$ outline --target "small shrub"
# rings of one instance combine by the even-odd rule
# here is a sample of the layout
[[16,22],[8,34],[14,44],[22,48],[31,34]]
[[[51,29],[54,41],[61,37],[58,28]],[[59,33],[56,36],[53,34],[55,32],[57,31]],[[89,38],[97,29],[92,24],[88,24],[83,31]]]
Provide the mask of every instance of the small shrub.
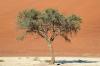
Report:
[[0,62],[4,62],[4,60],[0,60]]

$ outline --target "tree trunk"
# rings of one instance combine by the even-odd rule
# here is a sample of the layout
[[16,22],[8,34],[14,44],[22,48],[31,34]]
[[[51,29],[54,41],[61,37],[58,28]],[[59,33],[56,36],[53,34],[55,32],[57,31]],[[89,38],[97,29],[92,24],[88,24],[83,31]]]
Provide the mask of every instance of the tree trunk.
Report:
[[50,64],[54,64],[55,63],[55,59],[54,52],[52,44],[49,45],[49,46],[51,58]]
[[53,49],[52,41],[50,41],[46,36],[46,40],[48,44],[48,46],[50,53],[51,59],[50,64],[54,64],[55,62],[54,50]]

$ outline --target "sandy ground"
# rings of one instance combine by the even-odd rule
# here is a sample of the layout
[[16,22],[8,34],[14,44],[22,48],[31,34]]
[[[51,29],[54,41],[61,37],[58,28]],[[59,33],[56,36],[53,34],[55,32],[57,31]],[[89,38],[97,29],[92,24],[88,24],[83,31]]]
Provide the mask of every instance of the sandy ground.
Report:
[[49,55],[48,50],[48,48],[46,42],[42,39],[41,38],[35,39],[31,39],[33,38],[29,35],[26,37],[28,38],[23,41],[17,41],[16,38],[18,35],[22,33],[20,29],[19,30],[16,24],[16,18],[19,12],[25,9],[36,8],[38,10],[42,10],[48,8],[53,8],[58,10],[62,13],[66,15],[68,15],[74,13],[81,16],[83,20],[82,27],[81,26],[81,31],[75,36],[73,36],[72,41],[71,43],[66,43],[61,37],[57,37],[54,42],[55,54],[55,55],[60,56],[58,55],[65,56],[96,56],[100,56],[100,22],[100,0],[0,0],[0,56],[33,56],[37,56],[37,55],[41,56],[45,56]]
[[[0,60],[3,60],[3,62],[0,62],[0,66],[57,66],[57,64],[50,65],[47,63],[43,61],[48,60],[50,60],[50,57],[0,57]],[[93,62],[95,63],[70,63],[62,64],[59,66],[67,66],[65,65],[72,66],[100,66],[100,58],[98,57],[94,57],[96,58],[90,57],[91,58],[87,57],[56,57],[56,61],[59,60],[65,60],[70,61],[77,60],[81,59],[80,60],[95,61],[98,63]]]

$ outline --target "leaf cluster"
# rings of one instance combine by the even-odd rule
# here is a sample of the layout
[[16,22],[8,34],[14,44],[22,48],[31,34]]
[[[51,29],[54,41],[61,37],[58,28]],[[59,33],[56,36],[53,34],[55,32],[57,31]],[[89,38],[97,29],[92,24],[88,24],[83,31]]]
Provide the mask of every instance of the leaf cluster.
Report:
[[[25,29],[26,33],[34,33],[32,32],[36,33],[43,38],[44,38],[49,41],[53,41],[55,38],[55,37],[59,35],[63,37],[66,41],[70,41],[69,37],[67,36],[73,34],[73,33],[77,33],[80,29],[81,19],[80,17],[74,14],[67,16],[64,15],[58,12],[57,10],[53,9],[47,9],[43,11],[41,11],[41,12],[34,9],[29,9],[31,10],[25,10],[19,13],[18,18],[17,16],[18,20],[17,18],[18,21],[17,22],[20,27],[20,28]],[[51,34],[51,35],[49,38],[48,33],[49,31]]]

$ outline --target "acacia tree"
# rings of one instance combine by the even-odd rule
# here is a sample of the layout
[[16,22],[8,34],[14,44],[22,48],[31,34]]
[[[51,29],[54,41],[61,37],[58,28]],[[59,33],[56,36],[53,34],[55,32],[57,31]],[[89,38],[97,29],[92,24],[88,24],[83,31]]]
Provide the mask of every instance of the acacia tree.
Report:
[[[53,64],[55,61],[53,46],[53,43],[52,42],[54,41],[55,37],[59,36],[59,35],[63,37],[66,41],[70,42],[71,41],[70,38],[71,35],[78,32],[80,29],[81,18],[80,17],[73,14],[69,16],[65,16],[57,11],[58,10],[51,9],[47,9],[41,12],[38,11],[34,9],[29,9],[31,10],[26,10],[20,13],[19,13],[18,17],[18,21],[17,22],[19,26],[23,29],[25,29],[25,34],[19,38],[22,39],[23,39],[25,35],[31,33],[35,33],[37,34],[47,41],[48,47],[50,51],[50,55],[52,56],[51,60],[51,64]],[[49,34],[50,31],[50,36]]]

